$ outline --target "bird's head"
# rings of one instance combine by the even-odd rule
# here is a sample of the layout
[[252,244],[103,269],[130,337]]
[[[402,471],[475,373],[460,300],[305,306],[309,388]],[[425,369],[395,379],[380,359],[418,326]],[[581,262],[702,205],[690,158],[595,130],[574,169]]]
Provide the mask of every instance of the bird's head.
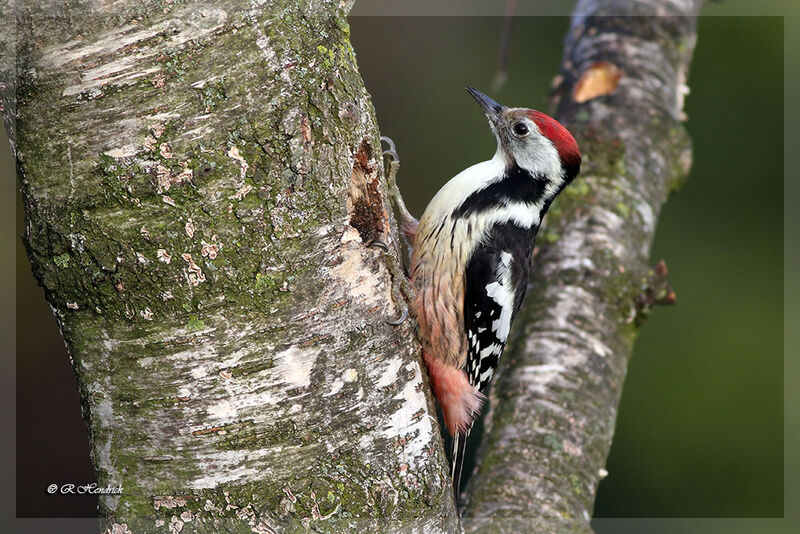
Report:
[[508,167],[515,164],[531,173],[531,175],[541,177],[551,182],[559,190],[572,181],[579,172],[581,160],[579,148],[572,134],[556,120],[539,111],[525,108],[507,108],[468,85],[467,91],[483,109],[489,121],[490,126],[497,139],[499,152],[505,160]]

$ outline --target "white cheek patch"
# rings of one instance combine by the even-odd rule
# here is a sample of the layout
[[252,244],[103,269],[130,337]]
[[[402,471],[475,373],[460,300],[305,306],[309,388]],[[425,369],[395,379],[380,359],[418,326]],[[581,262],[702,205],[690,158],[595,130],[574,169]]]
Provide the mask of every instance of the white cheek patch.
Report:
[[[525,145],[519,147],[515,150],[513,155],[518,165],[534,175],[539,175],[548,177],[548,182],[561,182],[563,173],[561,160],[558,151],[553,143],[539,132],[535,125],[532,125],[533,133],[526,140]],[[554,183],[552,188],[556,191],[560,183]]]

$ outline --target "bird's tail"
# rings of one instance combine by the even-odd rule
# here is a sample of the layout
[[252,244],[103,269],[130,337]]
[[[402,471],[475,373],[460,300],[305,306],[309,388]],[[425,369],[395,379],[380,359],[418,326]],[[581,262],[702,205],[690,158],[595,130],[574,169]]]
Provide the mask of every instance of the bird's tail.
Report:
[[453,439],[452,450],[452,473],[453,487],[455,494],[456,506],[460,511],[460,492],[461,478],[467,443],[471,427],[464,432],[456,434]]
[[485,396],[474,388],[470,383],[465,372],[430,356],[427,351],[423,351],[423,355],[427,368],[432,390],[437,401],[442,410],[445,425],[450,435],[455,437],[468,431],[479,412]]
[[438,403],[442,410],[443,418],[448,432],[453,438],[452,471],[453,486],[456,494],[456,501],[458,506],[459,494],[459,489],[467,440],[475,419],[486,397],[470,384],[466,374],[463,370],[444,363],[423,351],[423,357],[427,367],[431,387]]

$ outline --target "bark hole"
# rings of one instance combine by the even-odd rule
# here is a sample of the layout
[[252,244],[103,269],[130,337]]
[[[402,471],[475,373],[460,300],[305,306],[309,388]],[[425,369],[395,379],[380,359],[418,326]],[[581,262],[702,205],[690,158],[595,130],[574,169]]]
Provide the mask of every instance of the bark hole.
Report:
[[350,225],[357,230],[363,243],[369,243],[387,232],[386,224],[387,215],[384,209],[382,195],[379,189],[379,169],[377,163],[372,157],[372,151],[368,142],[364,140],[360,145],[355,157],[347,203],[347,208]]

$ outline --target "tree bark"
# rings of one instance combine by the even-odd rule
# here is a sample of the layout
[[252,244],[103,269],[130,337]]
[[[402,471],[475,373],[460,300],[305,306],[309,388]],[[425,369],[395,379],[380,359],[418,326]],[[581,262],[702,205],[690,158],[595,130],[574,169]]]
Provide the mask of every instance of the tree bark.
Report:
[[[420,365],[410,322],[394,328],[384,321],[401,313],[391,290],[398,271],[396,229],[387,200],[375,114],[357,68],[345,16],[352,2],[252,1],[245,9],[236,1],[188,2],[41,2],[5,4],[18,19],[16,62],[3,60],[5,118],[17,162],[26,213],[25,241],[34,271],[59,322],[77,375],[100,487],[122,487],[122,493],[101,496],[101,514],[111,532],[283,531],[350,528],[450,532],[458,528],[435,412]],[[391,245],[389,255],[364,245],[380,235]]]
[[483,530],[512,532],[531,528],[531,518],[536,518],[536,532],[588,532],[594,497],[610,447],[621,390],[637,329],[653,304],[675,299],[665,281],[665,265],[649,268],[649,253],[660,209],[670,191],[677,188],[687,175],[691,160],[690,141],[681,123],[686,79],[695,40],[695,16],[699,8],[698,0],[653,1],[581,0],[576,7],[555,92],[558,118],[575,133],[583,154],[582,174],[557,200],[547,217],[534,261],[533,287],[517,322],[524,325],[505,353],[491,396],[492,409],[478,456],[478,463],[468,488],[467,531]]

